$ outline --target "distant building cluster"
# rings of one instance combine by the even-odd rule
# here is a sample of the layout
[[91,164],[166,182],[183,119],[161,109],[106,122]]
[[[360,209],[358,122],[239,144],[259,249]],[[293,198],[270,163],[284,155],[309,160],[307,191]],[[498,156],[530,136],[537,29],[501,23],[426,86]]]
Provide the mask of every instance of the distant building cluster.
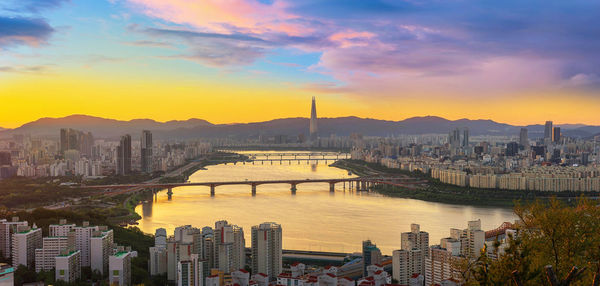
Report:
[[[232,281],[236,281],[240,285],[252,285],[256,283],[267,286],[270,281],[275,280],[282,270],[282,227],[276,223],[268,222],[252,227],[251,232],[251,261],[246,261],[246,246],[243,229],[226,221],[217,221],[214,228],[206,227],[199,229],[188,225],[175,228],[174,235],[167,237],[165,229],[156,229],[155,245],[149,249],[150,255],[149,267],[151,275],[157,275],[166,274],[169,281],[175,282],[179,285],[231,285]],[[250,270],[255,274],[251,279],[245,267],[250,264]]]
[[471,136],[469,130],[465,128],[454,129],[446,136],[432,134],[428,135],[402,136],[395,138],[368,139],[353,145],[352,158],[381,164],[390,168],[398,168],[408,171],[421,171],[444,183],[466,187],[497,189],[556,192],[564,191],[595,192],[600,191],[600,146],[596,145],[600,138],[576,139],[563,136],[559,127],[553,127],[552,122],[545,122],[544,136],[532,142],[526,128],[522,128],[519,133],[513,137],[499,136]]
[[[73,282],[78,281],[81,277],[82,267],[89,267],[93,272],[97,272],[108,280],[111,285],[131,285],[131,259],[137,256],[137,252],[131,251],[130,247],[119,246],[115,244],[113,231],[105,226],[92,226],[86,221],[80,226],[70,223],[63,219],[57,224],[53,224],[49,226],[47,237],[43,237],[42,230],[34,224],[30,227],[27,221],[19,221],[18,217],[13,217],[12,220],[0,219],[0,256],[7,258],[12,257],[12,268],[5,267],[4,273],[0,270],[0,279],[4,274],[9,280],[9,269],[12,273],[16,267],[21,265],[34,269],[38,272],[45,271],[54,271],[56,281]],[[0,269],[3,267],[0,263]]]
[[0,179],[14,176],[35,177],[42,177],[81,176],[85,178],[96,178],[113,174],[126,175],[136,172],[151,174],[156,171],[161,171],[165,172],[184,164],[189,160],[197,158],[207,154],[213,150],[210,143],[198,141],[177,142],[161,141],[157,142],[153,139],[152,132],[148,130],[143,130],[138,141],[129,134],[124,135],[117,141],[95,139],[92,133],[63,127],[60,131],[58,140],[42,139],[19,135],[15,135],[12,140],[0,141]]

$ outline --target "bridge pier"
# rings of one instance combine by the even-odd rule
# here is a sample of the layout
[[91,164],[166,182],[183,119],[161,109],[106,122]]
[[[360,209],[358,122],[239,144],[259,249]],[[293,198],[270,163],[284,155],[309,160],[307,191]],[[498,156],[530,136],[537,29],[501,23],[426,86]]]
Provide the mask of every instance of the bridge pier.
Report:
[[256,186],[257,186],[256,184],[252,184],[251,186],[252,196],[256,196]]
[[291,190],[290,188],[292,195],[295,195],[297,190],[297,185],[296,183],[292,183],[291,186]]
[[167,191],[168,199],[171,200],[172,198],[173,193],[172,188],[168,188],[168,193]]
[[215,191],[216,185],[212,184],[210,186],[210,193],[211,197],[214,197],[215,195]]
[[331,182],[329,183],[330,187],[330,192],[335,192],[335,182]]

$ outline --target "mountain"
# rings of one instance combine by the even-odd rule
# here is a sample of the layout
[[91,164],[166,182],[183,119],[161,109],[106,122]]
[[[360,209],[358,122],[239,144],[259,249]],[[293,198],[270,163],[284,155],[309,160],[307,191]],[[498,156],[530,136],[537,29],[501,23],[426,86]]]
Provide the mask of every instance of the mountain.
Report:
[[[0,138],[10,137],[14,134],[29,134],[33,136],[58,138],[60,128],[72,128],[93,133],[96,138],[114,139],[124,134],[137,135],[143,130],[151,130],[156,139],[184,139],[207,138],[241,138],[280,135],[296,136],[300,134],[308,135],[309,123],[309,118],[286,118],[254,123],[215,124],[199,119],[191,119],[183,121],[175,121],[159,122],[149,119],[137,119],[126,121],[83,115],[72,115],[67,117],[57,118],[42,118],[13,129],[0,130]],[[435,116],[414,117],[399,121],[393,121],[354,117],[350,117],[326,118],[318,118],[318,126],[321,137],[327,137],[333,134],[340,136],[347,136],[353,133],[357,133],[366,136],[393,136],[403,134],[446,134],[456,128],[468,128],[471,135],[518,135],[522,127],[528,128],[529,139],[543,137],[544,125],[540,124],[524,126],[516,126],[484,119],[472,120],[468,119],[450,120]],[[563,134],[569,136],[585,138],[600,133],[600,126],[590,126],[578,124],[559,125]]]
[[72,128],[84,131],[92,132],[95,137],[100,138],[115,138],[123,134],[137,134],[144,130],[151,130],[155,131],[166,130],[172,130],[180,128],[190,128],[205,125],[213,125],[205,120],[197,119],[191,119],[184,121],[170,121],[162,123],[149,119],[136,119],[128,121],[115,120],[85,115],[70,115],[70,116],[59,118],[42,118],[32,122],[27,123],[17,128],[0,131],[0,137],[6,137],[15,134],[27,134],[44,137],[58,137],[61,128]]

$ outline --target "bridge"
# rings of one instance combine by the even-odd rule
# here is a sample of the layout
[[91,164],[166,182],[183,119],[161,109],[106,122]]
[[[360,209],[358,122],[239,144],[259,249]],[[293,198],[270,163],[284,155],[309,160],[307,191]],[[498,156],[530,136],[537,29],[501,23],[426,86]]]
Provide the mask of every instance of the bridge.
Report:
[[[350,158],[350,153],[334,152],[309,152],[311,153],[303,152],[282,152],[276,153],[258,152],[256,153],[238,153],[241,155],[248,156],[249,158],[262,157],[269,159],[269,157],[274,158],[278,158],[282,160],[290,160],[292,156],[294,160],[299,158],[298,157],[305,159],[326,159],[328,156],[331,161],[335,156],[335,159],[346,159]],[[221,150],[224,152],[235,152],[230,150]]]
[[108,185],[101,185],[79,186],[82,188],[107,190],[124,189],[168,189],[167,194],[171,197],[173,193],[172,189],[176,187],[197,186],[206,186],[210,187],[210,192],[211,196],[215,196],[215,190],[217,186],[230,185],[250,185],[252,194],[256,196],[257,186],[268,184],[289,184],[293,195],[297,189],[297,185],[307,183],[328,183],[330,187],[330,192],[334,192],[336,183],[348,183],[351,190],[355,184],[358,191],[365,191],[375,184],[383,184],[398,185],[399,183],[406,184],[412,184],[419,183],[412,178],[404,177],[356,177],[354,178],[315,179],[270,180],[255,180],[233,181],[203,182],[166,183],[149,183]]

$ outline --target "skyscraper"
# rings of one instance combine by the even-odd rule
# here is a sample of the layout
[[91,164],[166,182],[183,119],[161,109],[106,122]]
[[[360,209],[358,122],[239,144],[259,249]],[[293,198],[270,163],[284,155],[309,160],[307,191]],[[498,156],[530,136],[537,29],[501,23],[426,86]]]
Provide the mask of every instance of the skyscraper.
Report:
[[544,134],[544,139],[552,139],[552,134],[553,122],[551,121],[546,121],[545,125]]
[[557,143],[559,143],[561,136],[561,131],[560,127],[555,127],[553,128],[552,137],[552,142]]
[[151,173],[153,170],[153,148],[152,133],[147,130],[143,130],[141,137],[141,171],[147,173]]
[[468,147],[469,145],[469,129],[465,127],[464,131],[463,129],[463,134],[462,147]]
[[266,222],[257,226],[253,226],[251,230],[252,246],[252,273],[256,274],[261,273],[266,274],[269,278],[271,280],[275,279],[282,271],[282,230],[281,225],[271,222]]
[[315,98],[313,95],[312,102],[311,110],[310,127],[310,140],[314,142],[318,139],[318,133],[317,118],[316,107]]
[[117,149],[117,160],[116,173],[119,175],[128,175],[131,171],[131,136],[127,134],[121,137],[120,143]]
[[519,144],[525,148],[526,149],[530,148],[529,147],[528,133],[528,129],[526,128],[521,128],[519,136]]

